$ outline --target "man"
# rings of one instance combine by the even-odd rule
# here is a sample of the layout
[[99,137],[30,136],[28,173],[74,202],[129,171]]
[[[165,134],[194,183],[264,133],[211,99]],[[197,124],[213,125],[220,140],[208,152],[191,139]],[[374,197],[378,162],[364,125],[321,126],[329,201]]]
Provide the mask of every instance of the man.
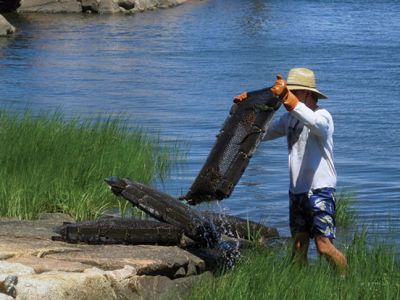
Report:
[[[334,126],[332,117],[328,111],[318,106],[318,99],[327,99],[316,87],[314,72],[305,68],[295,68],[289,71],[287,83],[280,74],[271,89],[272,93],[279,97],[286,109],[286,113],[271,123],[265,135],[264,140],[269,140],[285,136],[287,136],[290,180],[289,196],[290,200],[290,230],[294,239],[293,256],[296,262],[307,263],[307,255],[310,239],[314,238],[317,249],[320,255],[327,257],[343,273],[347,268],[347,261],[343,254],[334,246],[332,241],[335,237],[335,201],[336,173],[333,161],[333,137]],[[243,101],[248,97],[246,92],[234,98],[236,103]]]

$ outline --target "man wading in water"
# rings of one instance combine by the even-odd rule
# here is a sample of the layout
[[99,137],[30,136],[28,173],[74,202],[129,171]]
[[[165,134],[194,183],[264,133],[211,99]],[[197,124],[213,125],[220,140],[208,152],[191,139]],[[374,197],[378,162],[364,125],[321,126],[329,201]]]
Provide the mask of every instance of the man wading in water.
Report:
[[[289,71],[287,83],[280,74],[271,89],[272,93],[278,96],[287,110],[285,114],[271,123],[265,135],[264,140],[270,140],[285,136],[287,137],[290,180],[289,198],[290,228],[294,243],[292,255],[295,261],[306,264],[310,239],[314,238],[317,249],[320,255],[327,257],[341,272],[345,272],[347,268],[347,262],[345,257],[334,245],[332,241],[335,237],[335,201],[336,173],[333,161],[333,137],[334,127],[333,120],[329,112],[317,105],[318,99],[328,98],[316,89],[314,72],[305,68],[295,68]],[[248,94],[245,92],[235,98],[234,102],[238,103],[246,100]]]

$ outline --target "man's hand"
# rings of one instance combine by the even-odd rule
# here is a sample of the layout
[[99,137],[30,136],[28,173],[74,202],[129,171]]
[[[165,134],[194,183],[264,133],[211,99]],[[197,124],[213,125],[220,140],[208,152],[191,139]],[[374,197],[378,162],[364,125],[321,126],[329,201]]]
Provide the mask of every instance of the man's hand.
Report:
[[299,101],[297,97],[288,89],[286,81],[283,77],[282,75],[278,74],[277,79],[274,85],[271,89],[271,92],[280,98],[281,102],[283,103],[285,107],[288,111],[292,111],[297,105]]
[[239,95],[235,96],[233,102],[238,104],[239,103],[240,103],[246,100],[248,96],[247,92],[244,92]]
[[286,81],[281,74],[277,74],[277,79],[274,85],[271,89],[271,92],[277,96],[282,100],[283,100],[288,92]]

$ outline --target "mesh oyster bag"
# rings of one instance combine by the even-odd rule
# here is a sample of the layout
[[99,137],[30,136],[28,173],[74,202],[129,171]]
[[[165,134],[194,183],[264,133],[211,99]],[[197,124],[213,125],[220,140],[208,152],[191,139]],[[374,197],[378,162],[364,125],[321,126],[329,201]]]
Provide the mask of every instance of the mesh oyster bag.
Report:
[[233,104],[230,111],[229,115],[226,119],[218,135],[215,143],[204,165],[186,195],[179,198],[182,200],[187,200],[188,204],[194,205],[206,201],[221,200],[230,196],[235,186],[240,179],[271,121],[273,116],[280,106],[282,102],[270,92],[270,88],[266,88],[261,90],[249,92],[246,100],[238,104]]

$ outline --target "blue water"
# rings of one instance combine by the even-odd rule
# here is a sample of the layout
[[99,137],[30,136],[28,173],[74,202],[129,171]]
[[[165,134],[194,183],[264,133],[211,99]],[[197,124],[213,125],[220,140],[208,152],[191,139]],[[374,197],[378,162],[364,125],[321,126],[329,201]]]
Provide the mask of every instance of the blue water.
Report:
[[[85,117],[123,113],[130,122],[144,127],[167,143],[177,142],[189,150],[187,157],[164,183],[156,183],[157,187],[176,197],[185,193],[199,171],[229,110],[233,96],[245,90],[259,89],[272,84],[278,71],[286,75],[290,68],[300,66],[312,68],[317,73],[319,89],[329,96],[329,100],[322,100],[320,104],[331,112],[335,121],[335,160],[339,178],[338,189],[355,192],[356,225],[350,233],[365,225],[381,242],[394,241],[400,244],[400,141],[398,108],[400,101],[400,1],[305,1],[209,0],[191,2],[173,9],[153,11],[134,15],[5,15],[19,29],[13,37],[0,40],[0,106],[22,111],[28,104],[35,110],[53,109],[62,106],[67,117],[78,114]],[[287,154],[285,139],[262,143],[244,175],[230,198],[218,204],[206,205],[201,208],[224,210],[229,213],[276,226],[283,235],[288,235]],[[349,231],[340,231],[339,236],[345,237]]]

